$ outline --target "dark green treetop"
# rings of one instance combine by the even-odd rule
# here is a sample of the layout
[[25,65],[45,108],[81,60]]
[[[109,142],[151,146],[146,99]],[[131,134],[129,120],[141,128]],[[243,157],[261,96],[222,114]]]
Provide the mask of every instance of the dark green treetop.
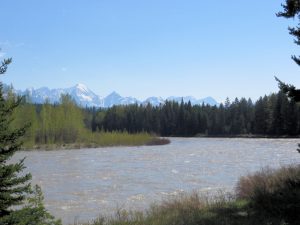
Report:
[[[19,163],[13,164],[7,164],[7,162],[13,155],[16,151],[20,149],[22,143],[18,140],[24,135],[25,131],[25,127],[19,129],[13,130],[10,129],[11,117],[13,110],[18,106],[20,99],[13,102],[8,103],[4,98],[2,89],[3,89],[2,83],[0,83],[0,217],[10,214],[12,210],[11,207],[17,205],[21,204],[25,198],[25,194],[30,192],[30,185],[28,182],[31,178],[31,174],[27,174],[23,176],[17,176],[24,168],[23,158]],[[0,70],[0,74],[4,74],[7,70],[7,66],[11,63],[11,59],[6,59],[1,63]]]
[[276,77],[275,78],[278,83],[278,86],[281,91],[282,92],[287,95],[290,99],[292,99],[296,102],[300,102],[300,89],[296,89],[296,87],[294,85],[288,84],[285,83],[280,80]]
[[[278,17],[293,18],[297,16],[299,20],[300,18],[300,0],[286,0],[285,4],[281,4],[284,10],[285,11],[277,13],[277,15]],[[288,29],[291,35],[295,37],[295,41],[294,39],[295,44],[300,45],[300,27],[298,26],[296,27],[289,27]],[[293,54],[292,58],[299,66],[300,64],[300,58],[294,55]]]
[[[295,18],[297,16],[300,21],[300,0],[286,0],[284,5],[282,3],[283,11],[276,14],[279,17],[291,18]],[[300,89],[296,89],[295,86],[287,84],[284,83],[277,78],[275,76],[275,78],[278,82],[280,90],[285,94],[291,99],[292,99],[296,102],[300,102]],[[295,41],[294,39],[295,44],[300,45],[300,24],[299,22],[299,26],[294,27],[290,27],[288,28],[291,35],[295,37]],[[298,56],[293,55],[292,58],[295,62],[296,64],[300,66],[300,57]],[[298,147],[297,151],[300,153],[300,144],[298,144],[299,149]]]
[[[300,0],[286,0],[284,5],[283,3],[282,5],[283,9],[283,12],[276,13],[278,17],[291,18],[298,17],[299,21],[300,19]],[[288,84],[286,84],[275,77],[275,78],[278,82],[279,87],[282,92],[286,94],[289,98],[294,100],[296,102],[300,102],[300,90],[295,88],[295,86]],[[290,27],[288,28],[291,35],[295,37],[295,41],[294,39],[295,44],[300,45],[300,24],[299,22],[299,26],[294,27]],[[292,57],[296,64],[300,66],[300,57],[298,56],[298,57],[294,55]]]

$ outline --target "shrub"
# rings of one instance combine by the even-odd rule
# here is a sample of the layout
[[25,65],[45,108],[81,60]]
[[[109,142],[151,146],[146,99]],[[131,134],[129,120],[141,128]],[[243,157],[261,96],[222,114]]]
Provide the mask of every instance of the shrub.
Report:
[[162,203],[153,205],[146,212],[132,211],[129,212],[124,210],[117,211],[116,215],[110,218],[100,217],[91,224],[94,225],[242,225],[240,224],[247,225],[253,224],[244,213],[245,204],[241,201],[236,201],[229,196],[223,194],[216,196],[209,197],[208,195],[199,195],[197,192],[189,195],[183,194],[162,202]]
[[293,165],[295,166],[284,167],[280,169],[276,170],[268,168],[260,171],[252,175],[250,175],[240,178],[236,189],[237,197],[241,199],[247,199],[250,203],[249,205],[253,213],[259,218],[269,218],[270,224],[278,224],[282,223],[295,224],[299,224],[300,218],[300,165]]

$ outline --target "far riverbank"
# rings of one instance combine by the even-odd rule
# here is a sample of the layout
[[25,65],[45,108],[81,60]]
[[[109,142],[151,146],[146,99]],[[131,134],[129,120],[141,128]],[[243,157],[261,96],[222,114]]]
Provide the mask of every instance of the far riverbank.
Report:
[[205,138],[255,138],[255,139],[259,138],[276,139],[296,139],[300,138],[300,135],[292,135],[294,136],[288,135],[267,135],[251,134],[247,134],[229,135],[214,135],[199,134],[194,136],[194,137]]
[[165,138],[153,137],[152,138],[144,142],[133,142],[129,143],[128,141],[121,141],[111,142],[106,144],[92,143],[67,143],[61,144],[59,143],[34,145],[32,146],[23,147],[22,150],[28,151],[43,150],[64,150],[81,149],[94,148],[115,147],[132,147],[137,146],[135,147],[142,146],[149,146],[162,145],[166,145],[170,143],[170,139]]

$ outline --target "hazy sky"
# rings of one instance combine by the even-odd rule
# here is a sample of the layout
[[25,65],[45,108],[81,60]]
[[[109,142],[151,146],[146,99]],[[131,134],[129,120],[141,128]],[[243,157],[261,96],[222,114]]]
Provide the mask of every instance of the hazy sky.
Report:
[[296,23],[298,19],[290,20],[276,17],[275,13],[281,10],[281,4],[285,1],[275,0],[257,0],[247,1],[239,0],[215,1],[193,0],[45,0],[30,0],[22,1],[10,0],[1,2],[0,57],[13,57],[13,62],[6,75],[1,77],[1,81],[10,84],[19,89],[30,87],[38,88],[44,86],[52,88],[61,88],[73,86],[77,83],[83,83],[96,93],[104,96],[115,90],[123,96],[134,96],[141,99],[151,96],[160,96],[165,97],[173,95],[180,96],[192,95],[198,98],[210,96],[221,102],[228,96],[231,100],[235,97],[250,97],[255,99],[259,96],[277,91],[277,84],[274,79],[274,75],[287,82],[300,86],[300,68],[289,58],[293,54],[300,54],[300,48],[293,43],[293,38],[288,34],[287,27]]

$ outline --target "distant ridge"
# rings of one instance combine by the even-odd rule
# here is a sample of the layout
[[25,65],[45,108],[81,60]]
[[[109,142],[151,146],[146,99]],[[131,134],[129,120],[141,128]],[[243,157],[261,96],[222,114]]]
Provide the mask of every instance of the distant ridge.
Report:
[[[28,97],[32,103],[43,103],[47,101],[51,103],[59,103],[62,94],[69,94],[76,102],[76,103],[82,107],[102,107],[106,108],[111,107],[115,105],[127,105],[136,103],[145,105],[150,104],[154,106],[158,106],[166,101],[171,101],[188,103],[190,101],[192,105],[198,105],[207,104],[212,106],[220,104],[213,98],[209,97],[198,99],[194,98],[196,97],[190,96],[181,97],[173,96],[169,97],[166,99],[159,97],[152,96],[143,101],[141,101],[133,97],[123,97],[115,91],[103,98],[99,96],[92,91],[85,85],[79,83],[72,87],[68,88],[49,89],[48,87],[44,87],[36,89],[32,88],[28,88],[24,91],[20,90],[12,90],[18,95],[24,95]],[[4,84],[4,89],[9,90],[10,86]]]

